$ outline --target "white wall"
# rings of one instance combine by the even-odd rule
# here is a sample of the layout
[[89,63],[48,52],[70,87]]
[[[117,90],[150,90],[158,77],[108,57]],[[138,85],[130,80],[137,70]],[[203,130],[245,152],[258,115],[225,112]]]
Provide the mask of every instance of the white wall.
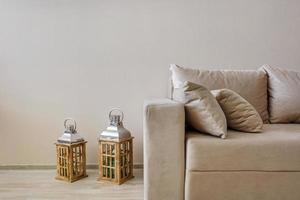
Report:
[[265,63],[296,69],[300,69],[300,0],[234,0],[228,1],[214,0],[182,1],[166,0],[156,1],[106,0],[0,0],[0,164],[55,164],[55,149],[53,143],[63,131],[63,119],[69,116],[73,117],[79,122],[79,131],[83,133],[88,141],[88,163],[97,163],[96,155],[97,150],[96,133],[105,128],[108,122],[107,115],[110,108],[119,107],[125,111],[125,126],[131,130],[135,138],[134,163],[142,163],[142,101],[151,97],[163,97],[167,96],[168,64],[173,63],[194,67],[202,66],[220,68],[256,68]]

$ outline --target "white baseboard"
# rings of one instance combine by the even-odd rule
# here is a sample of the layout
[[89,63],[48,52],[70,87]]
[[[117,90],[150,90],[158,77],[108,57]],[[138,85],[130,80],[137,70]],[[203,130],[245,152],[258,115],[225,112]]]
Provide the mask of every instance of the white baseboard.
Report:
[[[43,170],[52,169],[56,169],[56,165],[32,165],[24,164],[20,164],[18,165],[0,165],[0,170]],[[98,164],[87,164],[87,169],[98,169]],[[134,169],[143,169],[143,164],[134,164]]]

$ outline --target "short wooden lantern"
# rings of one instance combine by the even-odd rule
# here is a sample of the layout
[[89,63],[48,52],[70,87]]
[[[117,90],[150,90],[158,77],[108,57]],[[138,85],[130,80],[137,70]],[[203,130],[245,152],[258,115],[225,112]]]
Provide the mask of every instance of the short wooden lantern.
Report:
[[66,125],[66,122],[72,119],[65,119],[65,125],[66,129],[64,133],[58,140],[56,144],[57,168],[57,174],[56,179],[71,182],[73,182],[85,177],[87,177],[86,170],[86,145],[87,141],[86,141],[77,133],[76,128],[76,123],[73,119],[74,125]]
[[99,172],[100,176],[98,180],[111,182],[117,184],[121,184],[130,179],[133,178],[133,138],[128,130],[123,127],[122,121],[123,117],[123,113],[119,110],[122,114],[122,118],[118,115],[111,115],[114,110],[110,112],[110,126],[104,131],[100,134],[98,144],[99,142]]
[[117,184],[121,184],[130,179],[133,178],[133,153],[132,149],[133,145],[132,146],[133,137],[123,140],[117,141],[106,139],[99,139],[99,165],[100,175],[99,180],[108,181],[113,182]]

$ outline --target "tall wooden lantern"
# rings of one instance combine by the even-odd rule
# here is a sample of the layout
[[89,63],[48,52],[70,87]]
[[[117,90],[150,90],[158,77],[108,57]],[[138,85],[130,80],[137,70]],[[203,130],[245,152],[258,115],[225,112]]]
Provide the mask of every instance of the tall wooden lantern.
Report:
[[[72,182],[76,181],[82,178],[87,177],[86,170],[86,145],[87,141],[85,141],[83,137],[76,131],[76,121],[72,119],[67,119],[64,121],[65,131],[62,136],[58,139],[56,143],[57,169],[57,174],[56,179],[65,181]],[[72,121],[74,123],[67,123]]]
[[[100,133],[98,138],[99,150],[99,174],[100,176],[98,180],[111,182],[117,184],[121,184],[130,179],[133,178],[133,138],[128,130],[123,127],[123,112],[117,109],[113,109],[109,114],[110,123],[106,130]],[[121,115],[113,115],[112,113],[116,111],[120,112]]]

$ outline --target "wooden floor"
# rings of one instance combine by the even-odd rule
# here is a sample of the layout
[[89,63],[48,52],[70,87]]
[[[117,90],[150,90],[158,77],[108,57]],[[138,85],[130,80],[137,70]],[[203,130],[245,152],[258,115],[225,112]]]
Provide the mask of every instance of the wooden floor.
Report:
[[119,186],[107,183],[103,183],[96,181],[98,174],[97,170],[87,170],[89,177],[83,179],[73,183],[69,183],[53,179],[55,175],[55,170],[0,170],[0,199],[7,200],[52,200],[56,199],[89,200],[143,200],[143,174],[141,169],[135,169],[134,174],[135,178]]

